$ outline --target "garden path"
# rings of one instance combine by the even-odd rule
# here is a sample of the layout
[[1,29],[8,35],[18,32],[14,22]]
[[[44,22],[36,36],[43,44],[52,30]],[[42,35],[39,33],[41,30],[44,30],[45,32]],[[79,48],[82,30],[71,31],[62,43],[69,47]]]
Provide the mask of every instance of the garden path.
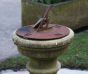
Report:
[[21,21],[21,14],[20,10],[21,12],[20,7],[21,6],[20,3],[21,3],[20,0],[0,0],[0,60],[8,58],[18,54],[18,52],[15,45],[13,43],[12,39],[12,35],[13,31],[20,27]]

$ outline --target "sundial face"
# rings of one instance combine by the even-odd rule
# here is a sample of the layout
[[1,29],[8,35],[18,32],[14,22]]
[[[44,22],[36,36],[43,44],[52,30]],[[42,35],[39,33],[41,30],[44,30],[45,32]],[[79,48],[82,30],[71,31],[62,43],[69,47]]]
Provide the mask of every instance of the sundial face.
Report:
[[45,40],[58,39],[62,38],[68,35],[69,33],[69,29],[65,26],[58,25],[54,24],[50,24],[48,28],[48,29],[43,30],[38,32],[39,31],[37,31],[31,26],[29,26],[23,27],[17,30],[16,34],[21,37],[25,39],[39,40]]

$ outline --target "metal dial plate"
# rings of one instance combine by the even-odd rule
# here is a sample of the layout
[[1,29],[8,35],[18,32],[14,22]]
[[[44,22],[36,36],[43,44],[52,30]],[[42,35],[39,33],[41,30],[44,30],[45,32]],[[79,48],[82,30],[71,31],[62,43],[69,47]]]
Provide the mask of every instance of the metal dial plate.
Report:
[[24,38],[25,39],[39,40],[46,40],[59,39],[64,37],[68,35],[69,33],[69,29],[65,26],[53,24],[49,24],[49,25],[48,29],[41,31],[37,32],[32,26],[26,26],[21,28],[16,31],[16,34],[20,37]]

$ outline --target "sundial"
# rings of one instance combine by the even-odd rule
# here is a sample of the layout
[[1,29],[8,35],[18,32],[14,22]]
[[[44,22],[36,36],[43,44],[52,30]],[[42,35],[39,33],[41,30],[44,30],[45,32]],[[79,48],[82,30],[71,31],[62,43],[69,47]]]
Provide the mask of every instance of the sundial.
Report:
[[48,15],[50,10],[53,6],[51,5],[46,9],[45,13],[42,18],[41,18],[33,25],[25,26],[17,30],[16,33],[17,35],[25,39],[41,40],[45,40],[58,39],[62,38],[68,35],[69,33],[69,29],[65,26],[60,25],[56,24],[49,24],[49,19]]
[[13,40],[16,45],[17,45],[19,52],[25,56],[26,56],[30,59],[26,66],[28,71],[31,73],[29,74],[57,74],[57,72],[61,67],[61,65],[59,61],[57,60],[58,56],[60,56],[64,51],[65,53],[65,51],[69,45],[71,40],[72,40],[74,36],[74,32],[69,28],[68,27],[56,24],[53,24],[49,23],[49,16],[48,16],[50,9],[54,6],[50,5],[46,10],[45,13],[42,18],[41,18],[34,24],[26,26],[20,28],[16,31],[14,32],[13,36]]

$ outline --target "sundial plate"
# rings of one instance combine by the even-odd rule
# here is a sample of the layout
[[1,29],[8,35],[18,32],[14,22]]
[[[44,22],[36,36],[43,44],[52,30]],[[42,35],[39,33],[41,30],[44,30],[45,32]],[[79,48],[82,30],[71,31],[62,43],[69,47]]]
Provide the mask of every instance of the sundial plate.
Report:
[[69,33],[69,29],[65,26],[53,24],[49,24],[49,25],[48,29],[47,29],[40,31],[35,31],[37,30],[33,28],[31,24],[31,26],[26,26],[21,28],[16,31],[16,34],[20,37],[21,37],[25,39],[38,40],[46,40],[59,39],[64,37],[68,35]]

